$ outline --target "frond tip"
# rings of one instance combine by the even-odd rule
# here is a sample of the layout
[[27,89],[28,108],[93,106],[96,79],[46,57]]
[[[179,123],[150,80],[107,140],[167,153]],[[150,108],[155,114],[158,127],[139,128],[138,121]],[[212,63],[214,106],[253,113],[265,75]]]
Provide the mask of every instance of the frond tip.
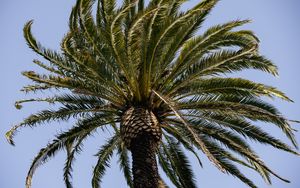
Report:
[[13,138],[14,137],[19,126],[17,125],[15,125],[15,126],[10,129],[10,130],[6,132],[5,136],[9,144],[13,145],[11,146],[15,146],[15,144]]
[[15,108],[19,110],[22,109],[23,106],[18,102],[15,102]]

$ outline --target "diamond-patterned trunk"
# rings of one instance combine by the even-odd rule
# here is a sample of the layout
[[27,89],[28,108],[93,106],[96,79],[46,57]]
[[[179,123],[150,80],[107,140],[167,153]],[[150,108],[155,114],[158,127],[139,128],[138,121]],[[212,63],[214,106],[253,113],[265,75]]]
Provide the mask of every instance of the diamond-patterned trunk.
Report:
[[123,141],[128,149],[131,150],[132,156],[132,169],[134,181],[134,188],[159,188],[159,178],[157,165],[156,158],[156,151],[159,143],[161,139],[161,129],[158,121],[156,117],[153,112],[147,109],[140,107],[131,107],[123,114],[121,124],[121,134]]
[[133,141],[137,138],[142,135],[148,135],[152,140],[153,138],[158,144],[161,138],[161,129],[159,125],[159,123],[156,117],[153,112],[147,109],[140,107],[131,107],[123,114],[121,124],[121,132],[122,138],[124,142],[128,149],[130,149],[132,141]]

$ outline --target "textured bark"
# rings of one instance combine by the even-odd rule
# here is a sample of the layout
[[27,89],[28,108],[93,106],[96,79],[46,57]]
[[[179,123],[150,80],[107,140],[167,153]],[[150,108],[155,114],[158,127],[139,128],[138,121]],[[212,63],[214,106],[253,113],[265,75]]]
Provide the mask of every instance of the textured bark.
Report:
[[161,187],[160,178],[158,172],[156,157],[156,151],[159,144],[161,140],[161,129],[158,121],[156,117],[152,111],[148,109],[141,107],[131,107],[125,111],[122,117],[121,124],[121,133],[122,139],[126,146],[132,153],[132,170],[133,176],[134,188],[157,188]]
[[157,141],[150,135],[146,133],[136,138],[132,141],[131,147],[132,159],[133,163],[132,168],[134,183],[134,188],[159,188],[159,182],[160,178],[159,177],[157,164],[156,157]]
[[131,107],[123,114],[121,124],[121,134],[124,144],[125,142],[126,147],[130,149],[132,140],[137,139],[135,138],[139,137],[144,134],[151,135],[151,139],[155,139],[157,143],[160,141],[161,137],[161,129],[159,125],[159,123],[156,117],[153,113],[153,112],[147,109],[140,107]]

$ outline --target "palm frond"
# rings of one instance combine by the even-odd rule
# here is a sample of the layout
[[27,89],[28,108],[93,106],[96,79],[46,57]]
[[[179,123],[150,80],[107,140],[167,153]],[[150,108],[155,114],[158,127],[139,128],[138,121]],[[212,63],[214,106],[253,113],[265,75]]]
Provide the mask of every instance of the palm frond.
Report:
[[181,183],[181,187],[187,188],[189,187],[191,188],[196,187],[192,171],[188,161],[187,158],[184,153],[181,149],[178,143],[177,143],[170,137],[165,135],[166,143],[162,143],[163,150],[166,156],[167,154],[168,158],[168,161],[169,159],[172,168],[178,178],[179,182]]
[[271,179],[270,181],[269,173],[286,182],[290,182],[289,181],[281,177],[268,168],[260,158],[256,155],[254,151],[252,151],[250,146],[246,144],[246,142],[238,137],[238,136],[231,133],[227,131],[220,129],[217,128],[210,125],[209,128],[206,129],[204,124],[200,122],[195,122],[197,123],[190,122],[191,124],[196,125],[202,125],[200,126],[195,126],[195,129],[199,131],[200,135],[202,133],[219,141],[223,144],[225,145],[232,150],[238,153],[247,159],[254,167],[257,172],[260,173],[266,182],[271,184]]
[[79,73],[73,70],[73,68],[69,62],[67,62],[65,58],[56,52],[49,49],[46,49],[43,47],[41,45],[34,37],[31,32],[31,25],[33,24],[33,20],[29,20],[25,25],[23,30],[25,39],[26,39],[28,46],[35,52],[40,55],[51,63],[51,65],[55,66],[56,67],[60,70],[60,73],[65,72],[76,75],[80,74]]
[[109,123],[102,119],[101,117],[97,116],[98,117],[93,117],[85,119],[81,121],[79,121],[77,126],[75,126],[69,130],[58,135],[56,137],[53,141],[44,148],[42,148],[38,154],[34,159],[28,172],[26,180],[26,188],[30,188],[31,186],[32,177],[35,171],[41,164],[45,163],[48,159],[52,157],[68,143],[71,143],[78,139],[80,139],[83,135],[87,134],[91,134],[96,128],[100,127]]
[[117,153],[119,156],[119,163],[120,167],[122,170],[128,186],[131,188],[133,188],[133,184],[131,168],[129,164],[129,161],[128,152],[123,143],[119,144]]
[[223,166],[227,173],[228,173],[238,178],[247,185],[252,188],[257,188],[257,186],[250,180],[244,175],[243,175],[237,167],[230,162],[230,158],[229,161],[226,157],[226,155],[223,155],[222,150],[213,140],[205,139],[204,140],[204,141],[215,156],[218,161],[219,159],[220,164]]
[[89,136],[89,133],[85,133],[77,139],[77,140],[74,144],[72,143],[68,143],[68,141],[65,145],[67,152],[67,159],[65,163],[64,170],[64,178],[65,184],[67,188],[73,188],[73,186],[70,179],[72,178],[72,169],[73,171],[72,165],[75,159],[75,154],[80,152],[83,149],[81,148],[83,143],[82,143],[87,136]]
[[[177,141],[181,143],[184,147],[186,149],[192,153],[193,153],[197,160],[200,166],[203,167],[203,165],[197,153],[193,147],[193,145],[184,138],[176,128],[171,126],[172,125],[164,125],[163,128],[166,132],[173,136]],[[164,132],[163,135],[165,135]]]
[[100,0],[101,7],[100,12],[101,10],[101,15],[104,23],[106,24],[104,25],[110,25],[116,13],[116,9],[115,11],[116,5],[116,1],[114,0]]
[[297,142],[294,135],[293,130],[286,119],[282,117],[282,116],[277,110],[277,109],[263,101],[255,98],[224,97],[217,100],[219,101],[204,101],[197,103],[186,103],[186,108],[185,105],[176,107],[182,110],[192,110],[196,109],[205,112],[215,112],[225,114],[243,116],[251,120],[257,121],[257,120],[271,123],[279,127],[283,131],[293,144],[297,148]]
[[193,139],[198,145],[201,148],[202,152],[206,154],[208,158],[219,170],[223,172],[224,170],[222,167],[210,152],[205,145],[202,140],[200,136],[196,134],[192,127],[188,124],[188,123],[182,116],[175,108],[172,104],[172,102],[158,93],[156,91],[152,90],[164,103],[168,105],[170,109],[174,112],[175,116],[180,120],[185,127],[188,132],[192,135]]
[[[153,47],[153,51],[149,51],[151,52],[148,68],[147,66],[147,80],[151,80],[151,75],[157,71],[154,67],[153,69],[152,66],[159,67],[160,67],[160,62],[159,62],[155,64],[152,62],[156,61],[156,57],[160,57],[161,54],[158,53],[162,52],[161,44],[165,47],[165,45],[168,44],[165,40],[167,40],[171,38],[173,38],[174,33],[176,33],[181,27],[187,23],[189,23],[190,19],[192,19],[195,17],[200,17],[200,19],[203,15],[205,16],[210,9],[216,4],[217,0],[209,0],[202,2],[197,5],[192,9],[183,15],[171,21],[170,24],[167,24],[155,42]],[[185,34],[188,36],[189,32]]]
[[207,79],[198,79],[190,83],[186,86],[184,86],[173,91],[170,95],[173,93],[174,97],[180,96],[178,97],[183,98],[190,96],[197,95],[209,95],[214,94],[222,96],[223,95],[234,95],[243,97],[252,96],[266,96],[271,98],[276,97],[280,98],[287,101],[291,102],[293,101],[284,94],[284,93],[273,87],[265,85],[260,83],[256,83],[252,81],[240,78],[211,78]]
[[95,166],[93,171],[92,186],[94,188],[98,188],[100,187],[99,183],[101,182],[101,179],[103,176],[107,167],[109,167],[109,162],[113,154],[114,150],[118,149],[117,148],[117,145],[120,144],[120,137],[117,135],[115,135],[107,141],[105,145],[104,144],[96,155],[98,158],[98,160],[96,166]]
[[171,181],[176,187],[180,187],[182,186],[179,180],[171,166],[170,162],[164,151],[162,147],[160,147],[158,153],[158,161],[164,172]]
[[59,140],[54,140],[51,144],[47,145],[47,147],[41,149],[40,151],[33,161],[30,168],[26,178],[26,188],[30,188],[31,187],[32,177],[37,167],[41,165],[42,163],[46,162],[47,159],[53,156],[57,153],[57,151],[62,149],[64,145],[63,143],[64,139],[63,141]]
[[42,98],[36,98],[20,100],[15,102],[15,106],[17,109],[21,109],[23,104],[23,103],[34,102],[46,102],[50,104],[58,103],[63,104],[85,104],[90,105],[96,107],[107,104],[106,103],[106,101],[105,101],[100,98],[92,96],[86,96],[70,94],[61,94],[63,95],[52,96],[54,97]]
[[13,138],[18,130],[22,127],[27,127],[25,126],[34,127],[38,125],[39,124],[52,122],[50,121],[65,121],[71,118],[72,117],[76,118],[77,117],[88,117],[90,113],[91,112],[95,111],[101,112],[99,113],[95,114],[101,117],[101,116],[106,117],[110,117],[112,116],[111,112],[107,113],[103,113],[96,108],[91,109],[90,107],[84,104],[81,104],[77,105],[66,105],[58,110],[44,110],[38,113],[31,115],[22,122],[17,125],[13,126],[6,134],[6,137],[8,141],[11,145],[15,145],[14,144]]
[[[162,42],[164,47],[160,48],[161,54],[155,59],[156,63],[155,66],[157,67],[154,72],[158,72],[162,74],[155,77],[155,80],[160,80],[165,71],[170,67],[173,62],[176,55],[180,50],[185,43],[194,35],[201,26],[206,17],[218,1],[214,1],[208,0],[210,1],[202,1],[197,7],[198,11],[201,12],[199,15],[195,15],[189,18],[176,30],[174,30],[171,36],[166,36]],[[174,12],[185,0],[181,1],[170,1],[170,4],[168,8],[167,15],[174,14]],[[173,69],[172,74],[175,72]]]
[[146,37],[137,37],[140,36],[146,36],[147,32],[145,28],[151,21],[152,18],[158,10],[156,8],[147,10],[132,23],[128,31],[127,42],[128,47],[127,52],[130,70],[137,71],[140,69],[140,74],[136,76],[139,81],[140,88],[144,90],[140,91],[141,97],[146,98],[148,98],[149,82],[150,84],[149,80],[145,79],[145,76],[147,72],[146,66],[147,66],[146,56],[147,50],[147,46]]
[[131,4],[126,7],[122,7],[121,9],[115,17],[112,22],[110,28],[110,34],[111,46],[113,50],[115,57],[117,63],[120,68],[120,72],[122,71],[128,83],[130,89],[136,96],[139,100],[140,96],[139,91],[137,87],[137,81],[135,78],[134,70],[132,70],[128,63],[124,63],[128,61],[128,57],[126,53],[125,41],[125,37],[123,31],[122,32],[121,22],[124,18],[130,9],[135,6],[135,2],[134,0]]
[[[259,127],[252,124],[244,119],[240,117],[227,115],[226,116],[218,114],[202,114],[201,116],[195,115],[197,116],[191,115],[193,117],[201,119],[206,120],[217,125],[225,128],[229,128],[245,137],[249,138],[255,141],[257,141],[263,144],[267,144],[279,149],[298,155],[300,154],[292,149],[291,148],[291,147],[284,143],[280,140],[275,138],[268,133],[259,128]],[[190,115],[186,115],[186,117],[190,117],[190,116]]]

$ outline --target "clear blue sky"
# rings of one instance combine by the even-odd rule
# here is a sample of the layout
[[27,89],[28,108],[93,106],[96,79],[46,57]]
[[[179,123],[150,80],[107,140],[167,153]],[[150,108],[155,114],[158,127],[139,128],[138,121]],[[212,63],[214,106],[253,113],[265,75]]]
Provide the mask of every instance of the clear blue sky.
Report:
[[[0,61],[1,65],[0,76],[1,89],[0,94],[0,184],[0,188],[19,188],[24,187],[26,174],[32,160],[41,147],[45,146],[59,130],[66,130],[72,123],[54,123],[42,126],[33,130],[24,128],[16,137],[16,147],[12,147],[5,141],[4,134],[12,125],[19,122],[28,115],[47,106],[40,104],[28,104],[20,111],[16,110],[13,105],[15,100],[32,97],[19,92],[20,88],[30,82],[21,76],[20,72],[24,70],[38,70],[31,61],[35,58],[39,58],[26,45],[22,33],[23,24],[30,19],[34,19],[33,32],[37,38],[46,46],[55,49],[59,47],[60,40],[66,32],[69,13],[76,0],[0,0]],[[300,0],[222,0],[207,19],[204,28],[211,25],[239,18],[250,18],[254,22],[245,27],[254,30],[261,40],[261,52],[276,63],[279,67],[280,77],[276,78],[254,71],[248,71],[241,74],[249,79],[276,86],[288,94],[296,103],[287,103],[279,100],[271,101],[290,119],[299,119],[300,91],[299,85],[300,81],[299,71],[300,39]],[[292,184],[284,184],[273,177],[273,188],[300,188],[299,174],[300,170],[300,157],[295,156],[264,146],[252,144],[269,166],[281,175],[291,180]],[[78,156],[74,168],[74,184],[76,188],[86,188],[90,187],[92,167],[97,160],[93,156],[103,141],[110,133],[104,134],[100,132],[92,138],[86,141],[84,152]],[[197,177],[198,186],[204,188],[214,188],[218,187],[227,188],[247,188],[235,178],[219,172],[202,156],[204,163],[204,170],[198,167],[194,158],[190,157]],[[38,170],[33,180],[33,188],[64,188],[62,167],[65,159],[65,153],[61,152]],[[126,187],[125,182],[114,159],[110,170],[108,170],[102,184],[104,188]],[[269,188],[257,174],[243,169],[246,174],[261,188]],[[260,125],[277,137],[284,138],[280,132],[269,125]],[[199,1],[191,0],[185,7],[186,8]],[[300,142],[300,132],[296,133],[298,142]],[[300,125],[295,125],[296,129],[300,130]]]

